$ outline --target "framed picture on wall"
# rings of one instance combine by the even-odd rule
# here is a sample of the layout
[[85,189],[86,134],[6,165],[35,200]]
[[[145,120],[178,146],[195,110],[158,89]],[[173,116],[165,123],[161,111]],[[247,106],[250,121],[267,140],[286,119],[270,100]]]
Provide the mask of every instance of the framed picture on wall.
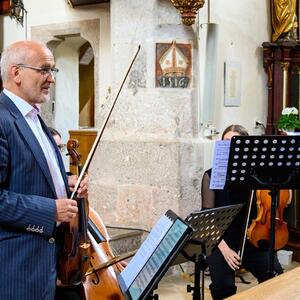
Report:
[[241,66],[240,62],[234,61],[227,61],[225,62],[224,75],[224,83],[225,89],[224,102],[224,106],[240,106],[241,100]]

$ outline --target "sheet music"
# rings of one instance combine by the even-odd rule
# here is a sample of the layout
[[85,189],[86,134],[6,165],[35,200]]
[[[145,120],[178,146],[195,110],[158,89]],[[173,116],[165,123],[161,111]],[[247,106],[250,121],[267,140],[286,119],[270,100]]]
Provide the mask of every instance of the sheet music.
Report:
[[212,171],[209,188],[212,189],[224,189],[225,181],[226,181],[226,177],[228,162],[230,147],[230,141],[228,140],[219,140],[221,141],[216,141],[214,155]]
[[123,271],[121,272],[120,277],[121,277],[120,284],[123,291],[127,290],[148,260],[156,248],[167,232],[172,226],[173,222],[167,215],[163,215],[156,224],[151,231],[144,242],[135,255]]

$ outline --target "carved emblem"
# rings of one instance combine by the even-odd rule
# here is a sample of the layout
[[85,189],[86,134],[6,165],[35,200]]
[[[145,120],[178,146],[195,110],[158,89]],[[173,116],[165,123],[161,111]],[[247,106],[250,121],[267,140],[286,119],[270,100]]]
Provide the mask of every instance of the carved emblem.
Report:
[[189,87],[191,76],[191,44],[177,44],[175,40],[170,44],[164,43],[160,43],[156,44],[156,87],[183,88]]

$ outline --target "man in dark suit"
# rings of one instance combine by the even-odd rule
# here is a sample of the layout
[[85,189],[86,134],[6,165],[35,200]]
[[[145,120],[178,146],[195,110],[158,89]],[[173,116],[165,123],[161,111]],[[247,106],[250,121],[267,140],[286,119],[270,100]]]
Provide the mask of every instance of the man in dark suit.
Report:
[[[0,278],[0,299],[11,300],[53,300],[55,295],[58,227],[61,222],[67,222],[76,217],[78,210],[76,201],[69,199],[69,187],[74,186],[74,182],[68,182],[59,151],[49,131],[39,115],[39,105],[49,100],[50,94],[50,87],[55,81],[55,75],[58,71],[55,67],[54,58],[50,50],[43,43],[28,41],[21,41],[10,45],[1,55],[1,73],[4,89],[0,95],[0,263],[1,267]],[[82,181],[77,192],[79,197],[86,197],[87,187],[87,181]]]

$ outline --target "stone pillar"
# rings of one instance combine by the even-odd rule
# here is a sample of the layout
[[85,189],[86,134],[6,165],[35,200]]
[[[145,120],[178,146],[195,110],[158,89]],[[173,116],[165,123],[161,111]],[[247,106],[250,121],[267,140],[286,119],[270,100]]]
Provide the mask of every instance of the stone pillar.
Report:
[[[91,185],[90,192],[90,203],[98,212],[106,224],[136,226],[149,229],[163,213],[171,209],[183,217],[195,209],[200,208],[200,188],[203,169],[203,145],[198,136],[198,110],[197,63],[193,67],[191,85],[187,88],[155,88],[155,51],[156,43],[170,43],[174,40],[181,43],[190,43],[192,47],[192,62],[197,61],[197,38],[193,28],[182,25],[180,16],[169,1],[143,1],[130,0],[126,1],[111,0],[112,95],[116,94],[128,66],[139,44],[142,48],[120,95],[90,168]],[[108,107],[113,98],[103,103],[104,111]],[[100,128],[103,118],[99,118],[96,126]]]

